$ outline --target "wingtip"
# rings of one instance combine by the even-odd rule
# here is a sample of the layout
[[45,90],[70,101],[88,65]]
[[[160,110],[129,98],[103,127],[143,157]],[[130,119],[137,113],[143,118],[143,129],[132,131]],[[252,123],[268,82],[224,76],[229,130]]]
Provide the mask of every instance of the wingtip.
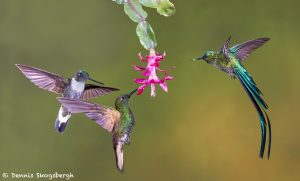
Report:
[[272,39],[268,37],[261,37],[263,38],[259,38],[255,40],[262,41],[264,43]]
[[272,39],[268,37],[264,37],[260,39],[263,40],[265,42],[269,41],[270,40]]
[[20,64],[15,64],[16,67],[21,70],[21,67],[24,65]]
[[29,67],[25,65],[21,64],[15,64],[15,65],[21,72],[22,73],[26,76],[26,69],[30,68]]
[[29,69],[37,69],[33,67],[32,67],[22,64],[15,64],[15,65],[22,73],[26,74],[26,71]]
[[230,34],[225,43],[225,44],[229,44],[229,43],[231,40],[232,36]]
[[24,67],[30,67],[22,64],[15,64],[15,66],[19,68]]
[[110,91],[120,91],[120,89],[118,88],[110,87],[106,87],[110,89]]

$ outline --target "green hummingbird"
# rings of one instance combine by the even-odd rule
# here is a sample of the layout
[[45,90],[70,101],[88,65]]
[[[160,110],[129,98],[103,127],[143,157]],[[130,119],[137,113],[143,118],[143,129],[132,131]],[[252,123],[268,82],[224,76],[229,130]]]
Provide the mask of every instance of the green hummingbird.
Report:
[[231,37],[226,41],[220,51],[214,51],[210,50],[206,52],[203,56],[194,59],[194,61],[199,60],[203,60],[209,64],[227,73],[232,79],[237,77],[245,90],[248,96],[252,102],[255,108],[258,113],[260,120],[261,129],[262,137],[261,135],[260,157],[263,158],[266,142],[266,126],[268,126],[269,135],[268,158],[270,157],[271,141],[271,124],[268,116],[266,112],[268,106],[262,98],[262,94],[251,76],[244,67],[241,63],[244,60],[256,49],[265,44],[271,38],[260,38],[242,43],[229,48],[228,47]]
[[129,104],[130,97],[138,90],[136,89],[129,93],[130,94],[125,94],[118,97],[115,102],[115,109],[110,107],[105,106],[73,99],[67,98],[62,98],[64,97],[59,98],[60,103],[65,107],[72,113],[83,113],[90,119],[95,121],[99,125],[103,128],[112,133],[112,139],[116,162],[117,169],[123,173],[124,171],[123,146],[124,144],[129,145],[130,143],[130,139],[131,133],[135,124],[134,116],[131,110]]

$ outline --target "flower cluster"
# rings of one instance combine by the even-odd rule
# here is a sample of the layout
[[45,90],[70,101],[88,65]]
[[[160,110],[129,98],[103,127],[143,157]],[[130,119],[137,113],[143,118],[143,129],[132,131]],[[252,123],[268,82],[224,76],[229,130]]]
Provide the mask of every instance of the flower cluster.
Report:
[[[138,89],[137,95],[138,95],[142,94],[145,88],[150,85],[151,87],[151,96],[155,97],[156,94],[155,89],[155,84],[159,84],[162,89],[166,92],[168,91],[167,85],[166,82],[168,80],[172,80],[173,78],[174,77],[168,75],[168,71],[172,69],[166,70],[164,70],[160,69],[160,63],[165,57],[165,53],[163,54],[155,53],[155,51],[150,51],[150,55],[146,55],[145,59],[139,53],[138,55],[139,59],[143,62],[144,62],[148,63],[146,67],[141,67],[134,65],[133,66],[135,70],[140,71],[143,73],[141,74],[147,78],[137,78],[133,80],[138,84],[142,84],[141,85]],[[164,77],[162,79],[158,78],[157,73],[156,75],[156,70],[160,72],[164,73]]]

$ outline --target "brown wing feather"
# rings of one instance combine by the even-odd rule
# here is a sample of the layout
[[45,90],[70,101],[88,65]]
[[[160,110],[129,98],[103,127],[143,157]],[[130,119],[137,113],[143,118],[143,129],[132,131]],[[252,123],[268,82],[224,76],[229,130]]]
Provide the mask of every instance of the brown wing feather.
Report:
[[109,87],[100,86],[91,84],[86,84],[85,87],[85,89],[81,97],[81,99],[86,100],[97,97],[107,94],[113,91],[117,91],[120,89]]
[[67,81],[64,77],[45,71],[37,68],[26,66],[27,65],[16,64],[16,65],[25,76],[34,84],[40,88],[56,93],[61,94],[63,93],[65,88],[67,85]]
[[99,125],[105,129],[110,132],[112,132],[115,124],[119,121],[121,116],[120,112],[115,109],[110,107],[106,107],[101,105],[82,101],[70,99],[68,98],[59,98],[59,100],[63,106],[67,108],[71,113],[84,113],[89,119],[93,120]]

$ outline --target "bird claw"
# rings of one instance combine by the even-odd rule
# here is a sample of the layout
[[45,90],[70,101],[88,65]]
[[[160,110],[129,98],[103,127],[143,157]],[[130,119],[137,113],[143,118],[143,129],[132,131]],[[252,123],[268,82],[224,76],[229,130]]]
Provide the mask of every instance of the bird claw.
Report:
[[230,78],[235,79],[236,77],[234,73],[233,72],[229,72],[229,74]]

